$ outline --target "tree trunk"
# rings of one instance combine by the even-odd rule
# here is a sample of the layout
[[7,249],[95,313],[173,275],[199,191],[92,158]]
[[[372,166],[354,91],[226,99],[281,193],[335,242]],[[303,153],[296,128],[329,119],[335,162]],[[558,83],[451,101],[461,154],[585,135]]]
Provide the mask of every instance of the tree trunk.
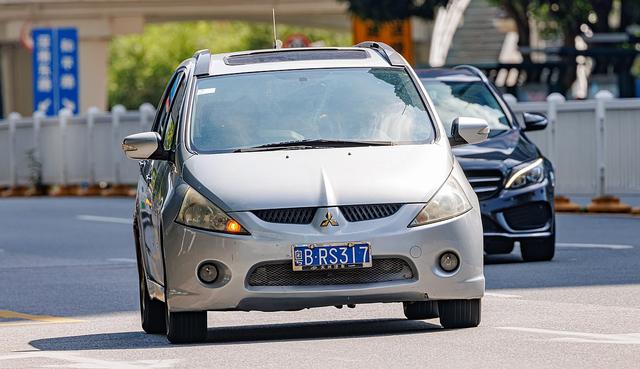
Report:
[[578,32],[573,29],[567,29],[569,30],[564,30],[563,43],[565,51],[560,58],[565,68],[564,72],[560,78],[559,83],[559,92],[566,96],[570,90],[577,77],[577,66],[575,50],[575,39],[578,35]]
[[[518,36],[518,46],[520,50],[530,47],[530,40],[531,32],[527,13],[529,1],[521,1],[521,6],[518,6],[514,1],[508,0],[501,0],[500,3],[503,8],[516,24]],[[523,59],[523,64],[531,64],[531,57],[530,52],[521,52]]]

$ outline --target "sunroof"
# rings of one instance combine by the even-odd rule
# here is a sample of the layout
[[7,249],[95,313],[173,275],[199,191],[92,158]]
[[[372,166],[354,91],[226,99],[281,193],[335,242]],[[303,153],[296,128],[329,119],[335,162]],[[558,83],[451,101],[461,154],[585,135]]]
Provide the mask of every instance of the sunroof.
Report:
[[309,50],[281,50],[270,52],[259,52],[247,54],[235,55],[225,57],[225,63],[228,65],[241,65],[261,63],[296,61],[325,60],[336,60],[365,59],[369,57],[365,50],[350,50],[328,49],[311,49]]

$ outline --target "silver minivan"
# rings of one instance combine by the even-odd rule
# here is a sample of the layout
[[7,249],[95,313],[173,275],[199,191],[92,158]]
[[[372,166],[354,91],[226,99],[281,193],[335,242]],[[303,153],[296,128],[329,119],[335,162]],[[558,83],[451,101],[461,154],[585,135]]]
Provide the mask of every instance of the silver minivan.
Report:
[[134,231],[138,261],[142,326],[147,333],[166,333],[171,343],[204,341],[207,334],[207,311],[245,310],[275,311],[384,302],[402,302],[407,319],[439,319],[445,329],[478,326],[485,283],[483,272],[483,235],[478,200],[450,149],[452,145],[482,142],[490,131],[485,120],[460,116],[454,121],[451,132],[445,132],[429,98],[405,59],[384,43],[368,42],[349,48],[277,49],[218,54],[200,51],[180,65],[171,78],[159,104],[152,131],[125,137],[122,148],[130,159],[141,160],[134,219]]

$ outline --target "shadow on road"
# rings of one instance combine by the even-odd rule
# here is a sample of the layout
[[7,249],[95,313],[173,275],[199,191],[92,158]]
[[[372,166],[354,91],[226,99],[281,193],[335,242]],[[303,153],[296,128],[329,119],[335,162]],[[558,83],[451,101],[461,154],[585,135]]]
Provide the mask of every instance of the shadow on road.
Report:
[[[425,333],[443,331],[440,326],[422,321],[413,321],[402,319],[366,319],[364,320],[330,321],[316,322],[258,325],[216,328],[209,328],[206,344],[225,344],[293,340],[310,340],[407,334]],[[154,348],[166,346],[171,346],[163,335],[151,335],[140,332],[120,332],[75,336],[50,338],[31,341],[30,345],[39,350],[64,351],[69,350],[97,350]]]

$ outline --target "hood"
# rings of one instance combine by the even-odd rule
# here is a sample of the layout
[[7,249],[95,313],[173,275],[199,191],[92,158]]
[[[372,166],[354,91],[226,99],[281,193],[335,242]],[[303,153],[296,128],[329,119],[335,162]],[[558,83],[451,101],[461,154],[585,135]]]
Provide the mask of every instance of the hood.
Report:
[[453,152],[464,169],[468,169],[468,167],[482,167],[486,166],[497,167],[501,167],[507,169],[524,162],[534,160],[540,156],[539,152],[536,146],[530,141],[518,130],[509,130],[488,139],[481,143],[464,145],[453,148]]
[[276,208],[309,207],[326,207],[342,205],[426,202],[447,178],[452,169],[452,158],[447,145],[430,144],[364,147],[331,148],[194,155],[184,162],[183,175],[186,182],[226,211],[243,211]]

